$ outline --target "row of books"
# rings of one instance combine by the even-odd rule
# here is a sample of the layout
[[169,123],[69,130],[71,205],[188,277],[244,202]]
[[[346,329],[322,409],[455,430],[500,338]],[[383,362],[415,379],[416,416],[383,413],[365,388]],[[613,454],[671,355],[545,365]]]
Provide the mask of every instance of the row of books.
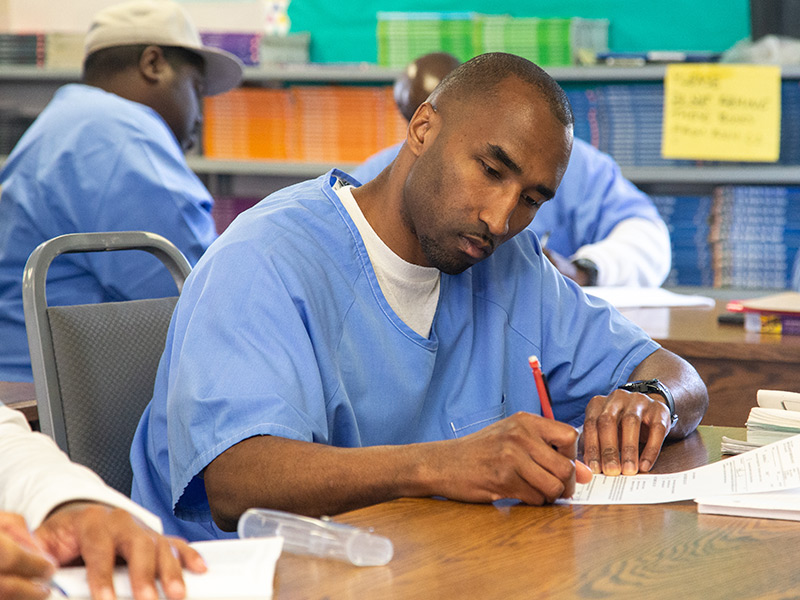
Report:
[[[663,86],[659,83],[611,84],[603,86],[569,86],[567,90],[575,115],[575,135],[588,141],[601,150],[610,154],[621,166],[680,166],[753,165],[748,163],[667,159],[661,157],[661,139],[663,111]],[[237,122],[240,127],[260,128],[259,119],[286,118],[286,128],[300,127],[294,120],[305,117],[319,123],[319,117],[309,112],[299,113],[295,108],[298,94],[343,98],[348,95],[354,98],[343,103],[335,101],[320,107],[327,112],[321,121],[336,124],[347,117],[336,112],[350,106],[357,106],[376,128],[392,132],[405,128],[391,101],[377,112],[370,105],[371,101],[360,100],[360,93],[364,98],[373,92],[363,92],[363,87],[349,89],[345,86],[316,86],[313,92],[296,92],[301,86],[283,90],[268,90],[274,94],[263,93],[263,100],[253,101],[252,108],[247,110],[247,117],[237,112],[242,104],[243,90],[237,90],[206,104],[211,113],[205,119],[213,122],[221,111],[227,114],[237,113]],[[783,95],[780,165],[800,165],[800,129],[792,125],[800,121],[800,82],[788,81],[783,83]],[[288,158],[299,154],[290,149],[287,156],[277,156],[236,154],[241,158]],[[403,138],[402,132],[397,138],[391,132],[388,144]],[[348,128],[357,127],[356,123],[347,123]],[[349,154],[357,157],[361,154],[357,151]],[[286,137],[278,135],[278,142]],[[388,88],[380,87],[382,94]],[[259,115],[260,110],[268,116]],[[307,129],[313,133],[313,126]],[[212,135],[225,135],[221,132]]]
[[404,67],[420,55],[440,51],[449,52],[463,61],[485,52],[501,51],[517,54],[533,61],[542,66],[563,66],[576,64],[581,53],[607,52],[609,20],[605,19],[515,17],[508,15],[488,15],[469,12],[377,12],[378,64],[391,67]]
[[800,249],[800,188],[781,186],[719,186],[714,192],[710,223],[710,241],[714,266],[714,283],[716,287],[768,288],[784,288],[789,285],[794,261]]
[[669,229],[672,247],[672,267],[664,286],[698,286],[711,287],[714,283],[714,275],[709,237],[712,200],[711,196],[677,196],[653,195],[651,197]]
[[205,156],[224,159],[254,159],[354,163],[360,162],[377,152],[404,139],[407,125],[395,107],[391,86],[307,86],[299,85],[281,89],[242,88],[205,100],[203,148]]
[[[596,147],[610,154],[623,166],[670,166],[729,165],[738,163],[711,161],[701,161],[666,159],[661,156],[663,111],[663,84],[658,81],[626,84],[617,83],[589,86],[581,84],[564,84],[565,89],[572,105],[575,116],[575,135],[589,141]],[[781,95],[782,106],[780,155],[778,165],[800,165],[800,130],[794,125],[800,121],[800,81],[787,81],[782,82]]]
[[672,269],[665,286],[695,286],[734,287],[750,289],[781,289],[789,286],[795,262],[800,254],[800,188],[781,186],[719,186],[711,196],[676,196],[654,195],[652,199],[669,229],[672,243]]
[[42,34],[16,35],[11,34],[0,34],[0,65],[12,65],[45,66],[45,44],[46,36]]
[[[0,34],[0,65],[34,66],[52,69],[80,69],[84,58],[84,33],[76,33],[54,32],[56,33]],[[269,63],[305,63],[309,61],[310,34],[306,32],[286,35],[268,35],[263,33],[243,32],[200,32],[204,44],[226,50],[240,58],[245,65],[252,66]]]

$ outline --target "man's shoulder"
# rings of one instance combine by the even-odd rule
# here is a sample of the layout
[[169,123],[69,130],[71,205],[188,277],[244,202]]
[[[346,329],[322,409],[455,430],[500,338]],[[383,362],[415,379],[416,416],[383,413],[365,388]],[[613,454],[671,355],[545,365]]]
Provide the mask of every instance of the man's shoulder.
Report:
[[300,182],[274,192],[240,215],[222,236],[223,239],[245,237],[256,237],[262,239],[266,236],[280,236],[286,240],[319,240],[320,234],[344,226],[340,205],[336,200],[336,196],[326,181],[327,174],[314,179]]
[[344,278],[337,281],[355,281],[361,272],[361,263],[356,259],[357,249],[346,221],[335,202],[335,195],[326,193],[324,181],[317,179],[296,184],[275,192],[238,216],[203,255],[195,269],[199,277],[226,277],[245,268],[251,277],[260,277],[299,290],[317,288],[321,281],[334,277]]
[[50,103],[42,113],[41,118],[49,127],[58,128],[59,124],[68,125],[76,132],[83,130],[91,130],[93,135],[106,137],[118,135],[121,128],[148,131],[154,128],[166,129],[166,125],[153,109],[145,105],[97,88],[82,84],[70,84],[60,88]]

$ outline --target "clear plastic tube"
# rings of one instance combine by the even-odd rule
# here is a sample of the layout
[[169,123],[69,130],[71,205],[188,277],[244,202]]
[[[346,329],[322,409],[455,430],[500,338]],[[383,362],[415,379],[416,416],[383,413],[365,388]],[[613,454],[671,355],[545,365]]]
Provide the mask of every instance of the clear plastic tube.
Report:
[[371,530],[366,530],[334,522],[327,518],[319,519],[268,509],[252,508],[243,513],[238,522],[237,531],[240,538],[264,537],[277,535],[284,538],[283,548],[288,552],[341,560],[357,566],[378,566],[387,564],[393,556],[393,544],[388,538],[374,534]]

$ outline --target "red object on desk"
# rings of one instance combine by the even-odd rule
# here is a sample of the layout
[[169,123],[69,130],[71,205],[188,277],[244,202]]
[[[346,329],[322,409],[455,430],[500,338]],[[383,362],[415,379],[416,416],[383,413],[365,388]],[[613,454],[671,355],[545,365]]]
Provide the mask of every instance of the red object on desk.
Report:
[[539,398],[543,416],[555,421],[551,404],[551,400],[548,387],[537,356],[530,356],[528,360],[533,373]]

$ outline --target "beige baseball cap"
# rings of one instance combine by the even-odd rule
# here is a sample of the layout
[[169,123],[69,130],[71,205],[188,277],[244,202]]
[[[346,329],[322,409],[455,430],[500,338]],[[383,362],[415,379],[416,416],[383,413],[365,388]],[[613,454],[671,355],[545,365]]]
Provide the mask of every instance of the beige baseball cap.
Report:
[[120,46],[142,44],[181,47],[201,55],[205,62],[205,94],[210,96],[227,91],[239,85],[243,73],[241,61],[231,53],[203,45],[200,36],[185,9],[170,0],[133,0],[108,7],[95,14],[85,40],[85,57],[100,49]]

